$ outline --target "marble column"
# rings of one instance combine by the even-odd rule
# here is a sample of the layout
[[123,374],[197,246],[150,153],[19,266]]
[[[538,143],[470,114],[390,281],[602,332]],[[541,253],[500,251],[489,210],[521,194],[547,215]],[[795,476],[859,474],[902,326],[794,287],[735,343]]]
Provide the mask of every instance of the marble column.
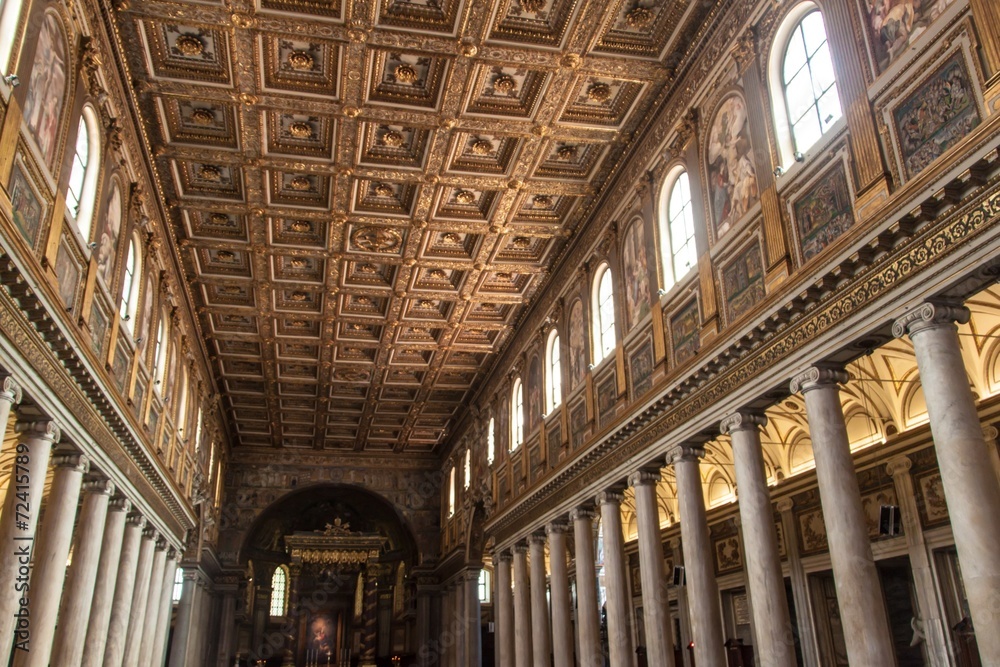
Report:
[[985,666],[1000,663],[1000,618],[1000,523],[996,519],[1000,514],[1000,485],[994,472],[962,355],[956,322],[966,324],[971,317],[968,309],[951,302],[926,302],[894,323],[893,332],[898,338],[908,333],[914,347],[921,384],[924,390],[931,432],[961,569],[961,573],[981,659]]
[[785,591],[770,493],[767,483],[759,428],[765,426],[768,420],[762,415],[749,412],[736,412],[723,419],[720,426],[721,433],[731,435],[740,517],[741,521],[746,575],[756,640],[756,652],[762,664],[777,667],[795,667],[796,661],[793,636]]
[[531,623],[533,667],[549,667],[551,659],[550,618],[547,596],[545,556],[545,535],[541,533],[534,533],[529,537],[530,571]]
[[568,573],[566,534],[568,530],[567,524],[562,521],[550,522],[546,527],[549,547],[551,614],[554,667],[574,667],[573,629],[571,619],[571,600]]
[[[678,616],[680,635],[678,643],[681,649],[683,667],[693,667],[692,662],[693,656],[688,647],[692,644],[690,613],[688,601],[688,593],[686,585],[678,585],[676,589]],[[681,539],[676,537],[670,540],[668,547],[673,559],[674,564],[683,567],[683,547]],[[665,576],[672,577],[673,572],[667,572]]]
[[145,527],[145,519],[139,514],[129,515],[125,528],[118,565],[115,590],[112,603],[103,660],[98,663],[104,667],[122,667],[133,597],[135,586],[142,534]]
[[881,587],[874,561],[839,394],[839,384],[848,381],[848,374],[843,370],[817,366],[812,366],[791,380],[791,393],[803,392],[816,468],[816,472],[844,636],[852,639],[847,642],[848,659],[852,667],[880,667],[895,664],[895,656]]
[[532,667],[532,624],[529,592],[529,578],[527,568],[527,557],[528,547],[523,544],[518,544],[513,547],[514,609],[515,667]]
[[22,390],[18,383],[10,376],[3,376],[0,379],[0,448],[2,448],[3,441],[6,439],[7,429],[12,408],[21,402],[22,396]]
[[479,596],[479,584],[481,568],[469,568],[465,574],[465,602],[466,648],[465,652],[466,662],[471,667],[480,667],[482,660],[481,630],[482,626],[481,617],[481,602]]
[[[159,609],[157,615],[157,621],[155,631],[155,637],[151,653],[149,665],[153,667],[162,667],[166,657],[167,638],[169,631],[173,599],[173,591],[178,559],[177,551],[172,546],[167,552],[160,593]],[[230,616],[229,623],[229,631],[232,632],[236,620]],[[233,601],[233,610],[235,614],[235,601]]]
[[600,612],[598,595],[595,553],[595,538],[593,530],[593,521],[596,515],[591,508],[577,508],[569,514],[574,525],[575,567],[577,590],[577,625],[578,647],[577,655],[580,667],[604,667],[604,658],[600,641]]
[[635,499],[639,558],[647,660],[648,664],[674,667],[674,646],[668,594],[664,569],[664,554],[660,528],[659,505],[657,495],[657,484],[662,480],[658,471],[639,471],[629,476],[629,483],[633,490]]
[[674,468],[679,506],[680,520],[692,638],[694,645],[695,664],[713,666],[726,664],[722,631],[721,602],[714,571],[714,560],[708,528],[699,459],[704,455],[704,450],[696,446],[682,445],[675,447],[668,455],[668,461]]
[[145,626],[148,599],[154,562],[154,552],[163,552],[158,547],[159,536],[155,529],[148,527],[143,534],[138,558],[135,582],[125,645],[123,664],[128,667],[138,665]]
[[624,548],[623,530],[621,516],[621,503],[624,497],[621,491],[616,489],[603,492],[598,495],[597,502],[600,507],[603,530],[605,584],[606,588],[609,650],[611,667],[625,667],[635,664],[635,656],[631,628],[631,607]]
[[59,427],[52,421],[39,421],[19,427],[22,431],[6,492],[3,509],[0,514],[0,578],[0,646],[1,662],[5,664],[9,656],[21,614],[27,614],[27,609],[21,609],[21,596],[15,587],[26,582],[30,574],[29,566],[46,476],[53,443],[59,441],[61,435]]
[[441,661],[444,667],[455,667],[456,659],[455,655],[457,640],[455,603],[453,590],[450,584],[445,584],[443,593],[442,610]]
[[194,616],[198,586],[198,570],[193,568],[183,570],[182,594],[179,602],[173,637],[171,642],[169,667],[185,667],[190,642],[192,621]]
[[64,586],[66,569],[83,479],[90,466],[89,458],[81,453],[67,449],[53,455],[54,471],[44,517],[35,546],[34,560],[30,581],[28,612],[31,620],[29,650],[15,652],[14,667],[47,667],[52,653],[57,617]]
[[786,497],[778,501],[777,508],[781,515],[782,531],[785,538],[785,549],[794,604],[796,611],[796,626],[804,667],[820,667],[820,658],[815,633],[815,624],[812,605],[810,599],[808,581],[802,562],[796,537],[798,529],[793,511],[794,503],[791,498]]
[[513,603],[511,566],[512,556],[509,551],[505,550],[496,554],[494,561],[495,565],[496,593],[496,654],[498,667],[514,667],[514,655],[515,651],[514,636],[514,607]]
[[109,504],[115,488],[114,484],[106,479],[89,479],[83,485],[84,497],[73,546],[73,559],[67,575],[62,603],[58,618],[59,631],[56,635],[52,653],[52,663],[61,667],[79,667],[82,659],[95,591]]
[[102,667],[111,615],[127,518],[131,508],[131,502],[123,497],[118,497],[110,501],[102,538],[101,549],[89,619],[85,619],[86,633],[85,645],[87,649],[75,663],[70,660],[56,663],[70,667]]
[[452,592],[455,603],[455,620],[454,627],[456,631],[456,640],[454,648],[456,659],[456,664],[460,667],[467,664],[467,647],[469,627],[469,619],[467,614],[465,586],[464,576],[460,575],[452,584]]
[[141,637],[141,642],[139,642],[138,663],[141,667],[147,667],[150,663],[154,653],[153,647],[155,642],[160,604],[160,595],[163,584],[163,572],[166,566],[167,544],[162,537],[156,544],[149,581],[145,610],[145,617],[140,631]]
[[927,651],[931,667],[944,667],[949,664],[945,624],[941,616],[942,604],[938,594],[928,548],[925,541],[910,470],[912,466],[911,460],[903,454],[889,459],[886,466],[888,474],[892,477],[900,509],[917,603],[916,615],[921,619]]

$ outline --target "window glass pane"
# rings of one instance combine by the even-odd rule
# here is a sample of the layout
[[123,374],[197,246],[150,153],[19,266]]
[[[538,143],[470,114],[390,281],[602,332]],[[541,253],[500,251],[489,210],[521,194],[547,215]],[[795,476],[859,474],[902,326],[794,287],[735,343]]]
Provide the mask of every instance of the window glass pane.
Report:
[[829,49],[824,43],[822,48],[810,59],[810,68],[813,79],[813,88],[814,92],[817,97],[821,96],[830,86],[835,84],[835,75]]
[[822,126],[824,132],[838,120],[842,115],[842,110],[836,85],[834,85],[818,100],[818,111]]
[[791,36],[783,65],[783,79],[786,83],[799,72],[806,62],[806,55],[800,31],[797,29]]
[[820,11],[813,11],[806,15],[801,22],[800,27],[806,47],[806,51],[808,56],[815,54],[820,47],[824,45],[827,40],[824,23]]
[[[805,152],[841,117],[842,112],[836,90],[836,79],[822,16],[817,9],[804,16],[796,28],[789,42],[784,61],[785,95],[789,123],[792,129],[795,151]],[[804,57],[806,66],[795,69]]]
[[812,91],[812,87],[807,70],[802,70],[799,75],[788,82],[785,89],[785,93],[787,101],[790,121],[793,123],[800,119],[803,115],[811,109],[815,101]]
[[175,604],[180,601],[182,595],[183,585],[183,569],[178,567],[175,571],[174,581],[172,595],[172,600]]
[[599,332],[600,336],[599,346],[602,360],[615,348],[613,287],[610,269],[605,269],[601,279],[599,290],[598,301],[599,322],[600,326]]
[[67,204],[74,217],[78,216],[89,153],[89,137],[85,121],[81,116],[79,124],[73,164],[67,194]]
[[494,431],[495,425],[495,421],[492,417],[489,422],[487,434],[487,459],[489,464],[493,463],[495,456],[495,435]]
[[286,588],[286,580],[287,576],[284,567],[280,567],[276,568],[272,577],[271,589],[270,616],[284,616],[285,612]]
[[816,143],[822,137],[822,131],[819,124],[818,117],[813,113],[808,113],[792,126],[797,150],[804,152]]
[[549,349],[548,387],[549,409],[556,408],[561,402],[561,371],[560,348],[559,335],[551,337]]

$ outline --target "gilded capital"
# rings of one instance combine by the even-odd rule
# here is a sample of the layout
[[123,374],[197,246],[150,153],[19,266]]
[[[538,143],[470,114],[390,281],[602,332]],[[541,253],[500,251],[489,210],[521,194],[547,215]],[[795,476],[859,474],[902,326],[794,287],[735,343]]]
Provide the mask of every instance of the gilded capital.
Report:
[[965,324],[969,322],[971,315],[969,309],[958,303],[945,300],[928,300],[915,309],[903,315],[894,322],[892,329],[894,336],[898,338],[908,334],[912,335],[924,330],[945,326],[952,326],[956,323]]
[[22,390],[19,384],[10,376],[4,376],[0,382],[0,400],[5,400],[13,405],[21,403],[22,397]]
[[750,411],[737,411],[723,418],[720,423],[720,432],[724,434],[730,434],[735,431],[748,430],[754,430],[767,426],[767,418],[764,414]]
[[805,392],[825,386],[834,386],[838,384],[845,384],[849,379],[848,373],[841,368],[835,366],[813,365],[793,377],[790,383],[790,391],[794,393]]
[[645,485],[654,485],[661,481],[661,474],[656,470],[640,470],[629,475],[628,480],[629,486],[633,487]]

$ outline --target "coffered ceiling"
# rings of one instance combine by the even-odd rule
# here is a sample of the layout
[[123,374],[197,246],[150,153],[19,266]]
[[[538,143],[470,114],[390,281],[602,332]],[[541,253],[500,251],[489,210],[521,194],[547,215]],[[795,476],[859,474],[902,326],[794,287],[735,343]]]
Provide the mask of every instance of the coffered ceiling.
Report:
[[637,131],[645,126],[713,3],[681,0],[382,0],[118,1],[112,18],[164,199],[237,446],[428,452],[442,442],[451,423],[586,218],[596,195],[609,180]]

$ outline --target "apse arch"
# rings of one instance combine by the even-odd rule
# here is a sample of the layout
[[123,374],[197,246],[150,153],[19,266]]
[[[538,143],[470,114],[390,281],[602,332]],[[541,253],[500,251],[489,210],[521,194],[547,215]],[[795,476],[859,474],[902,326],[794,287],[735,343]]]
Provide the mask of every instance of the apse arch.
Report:
[[288,556],[285,550],[284,537],[295,532],[321,532],[338,519],[352,531],[367,533],[381,533],[387,540],[380,560],[404,561],[410,566],[419,564],[419,554],[414,533],[407,520],[392,503],[379,494],[360,486],[337,483],[320,483],[293,489],[270,504],[250,525],[243,536],[238,555],[238,562],[245,566],[250,559],[256,562],[288,562]]

